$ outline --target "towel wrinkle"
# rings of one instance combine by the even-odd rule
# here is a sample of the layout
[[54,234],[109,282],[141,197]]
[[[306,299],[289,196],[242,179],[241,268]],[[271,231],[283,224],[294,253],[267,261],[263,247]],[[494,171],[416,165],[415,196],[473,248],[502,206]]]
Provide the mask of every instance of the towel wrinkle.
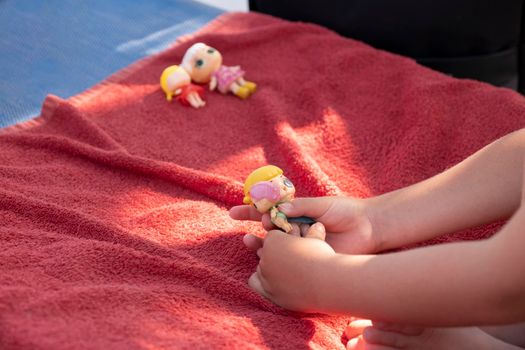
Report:
[[[525,125],[525,100],[517,93],[475,81],[455,79],[422,67],[410,59],[375,49],[316,25],[290,22],[257,13],[225,13],[197,33],[177,39],[169,49],[132,64],[88,90],[67,100],[51,95],[44,101],[39,119],[0,130],[0,346],[4,349],[345,349],[343,333],[350,317],[289,312],[252,292],[246,282],[257,266],[258,257],[243,246],[242,238],[247,232],[262,236],[266,233],[259,222],[233,221],[226,209],[242,203],[244,178],[254,169],[265,164],[279,165],[296,186],[298,196],[348,195],[361,198],[381,194],[422,180],[443,171],[494,140]],[[186,49],[199,40],[221,50],[226,65],[241,65],[248,80],[258,83],[258,91],[247,100],[214,92],[206,93],[207,106],[197,110],[167,102],[157,82],[164,67],[179,63]],[[448,235],[423,244],[487,238],[504,224],[500,222]]]

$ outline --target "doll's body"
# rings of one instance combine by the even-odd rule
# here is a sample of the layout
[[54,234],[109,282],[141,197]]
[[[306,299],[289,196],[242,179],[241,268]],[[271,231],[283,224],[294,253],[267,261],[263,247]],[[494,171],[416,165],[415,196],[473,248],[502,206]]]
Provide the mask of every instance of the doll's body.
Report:
[[225,94],[229,92],[233,88],[232,85],[244,84],[246,83],[243,78],[245,72],[238,66],[230,67],[222,65],[218,69],[213,72],[210,84],[214,84],[221,93]]
[[288,220],[287,216],[278,209],[278,205],[281,203],[278,203],[278,204],[270,209],[270,212],[271,222],[278,227],[282,229],[287,233],[289,233],[292,229],[292,227]]
[[168,101],[172,101],[173,96],[182,104],[188,106],[190,105],[195,108],[203,107],[205,103],[203,99],[204,93],[204,89],[197,85],[191,83],[191,77],[182,67],[175,65],[165,68],[161,76],[160,81],[161,87],[165,93]]
[[261,213],[269,212],[272,223],[286,232],[290,232],[292,227],[288,219],[284,213],[280,212],[278,206],[283,203],[292,201],[295,193],[295,188],[291,181],[284,176],[281,169],[272,165],[268,165],[257,169],[251,173],[245,181],[244,190],[245,196],[243,200],[245,204],[251,204]]
[[202,43],[196,43],[187,50],[183,58],[181,66],[187,71],[194,82],[199,83],[209,84],[210,90],[218,89],[220,92],[225,94],[231,92],[240,98],[245,99],[249,97],[256,89],[256,84],[244,79],[245,72],[238,66],[231,67],[222,65],[222,56],[219,51],[209,46]]
[[191,83],[180,88],[180,93],[176,95],[176,100],[182,104],[186,106],[191,106],[197,108],[204,107],[205,103],[202,99],[204,92],[203,88],[197,85]]

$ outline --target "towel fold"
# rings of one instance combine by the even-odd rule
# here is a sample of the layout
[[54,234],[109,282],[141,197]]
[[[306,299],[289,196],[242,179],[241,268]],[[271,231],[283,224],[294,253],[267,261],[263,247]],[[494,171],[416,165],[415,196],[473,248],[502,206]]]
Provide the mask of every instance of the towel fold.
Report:
[[[49,95],[37,120],[5,129],[0,137],[0,349],[344,349],[342,334],[349,317],[297,314],[277,307],[251,291],[246,281],[257,265],[257,256],[243,247],[242,236],[247,232],[264,233],[259,223],[231,221],[226,210],[243,201],[242,181],[253,169],[266,164],[277,164],[296,185],[299,196],[349,195],[363,198],[397,189],[441,172],[490,142],[525,125],[525,102],[517,93],[473,81],[454,79],[415,64],[413,60],[383,52],[315,25],[289,22],[254,13],[225,14],[194,35],[180,38],[170,49],[133,64],[91,89],[68,100]],[[157,81],[164,67],[179,63],[187,47],[200,40],[222,51],[225,65],[241,65],[248,79],[258,84],[258,91],[247,100],[214,92],[207,93],[207,106],[197,110],[166,101]],[[494,232],[498,224],[458,233],[432,242],[486,237]]]

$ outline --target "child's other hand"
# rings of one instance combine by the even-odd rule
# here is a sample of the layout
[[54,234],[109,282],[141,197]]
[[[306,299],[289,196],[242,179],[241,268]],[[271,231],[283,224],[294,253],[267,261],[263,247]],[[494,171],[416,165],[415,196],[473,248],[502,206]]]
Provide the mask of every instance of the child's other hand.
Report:
[[[323,224],[326,229],[326,241],[337,253],[354,254],[360,254],[373,253],[379,251],[379,239],[373,231],[373,226],[367,211],[367,207],[364,200],[347,197],[319,197],[315,198],[298,198],[288,203],[281,204],[278,209],[289,217],[308,216]],[[237,220],[247,220],[262,221],[263,227],[267,230],[275,229],[268,214],[261,215],[255,208],[245,205],[230,208],[230,216]],[[245,237],[244,241],[248,248],[256,250],[262,246],[262,239],[250,234]]]
[[251,288],[273,302],[285,308],[297,311],[320,311],[319,301],[323,299],[323,281],[330,272],[327,262],[336,255],[333,249],[323,240],[325,233],[323,225],[318,222],[310,227],[303,238],[293,234],[289,234],[276,230],[269,231],[264,239],[263,246],[256,251],[260,258],[259,264],[256,271],[250,278],[248,282]]
[[350,339],[347,344],[347,350],[380,350],[411,349],[416,350],[423,349],[427,350],[472,349],[480,350],[487,349],[495,349],[504,344],[476,327],[446,328],[426,328],[414,326],[407,326],[394,324],[374,322],[367,320],[355,320],[349,325],[345,331],[345,335]]

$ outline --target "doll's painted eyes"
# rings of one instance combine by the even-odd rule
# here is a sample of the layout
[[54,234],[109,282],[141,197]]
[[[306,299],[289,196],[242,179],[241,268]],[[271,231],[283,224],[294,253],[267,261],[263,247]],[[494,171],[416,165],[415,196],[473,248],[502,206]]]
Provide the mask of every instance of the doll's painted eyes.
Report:
[[195,63],[195,66],[199,68],[203,66],[204,62],[202,59],[198,59]]
[[292,182],[287,178],[284,178],[283,182],[285,186],[292,188],[294,186]]
[[255,203],[253,205],[255,209],[258,209]]
[[211,48],[210,47],[207,51],[207,53],[212,54],[215,52],[215,49]]

